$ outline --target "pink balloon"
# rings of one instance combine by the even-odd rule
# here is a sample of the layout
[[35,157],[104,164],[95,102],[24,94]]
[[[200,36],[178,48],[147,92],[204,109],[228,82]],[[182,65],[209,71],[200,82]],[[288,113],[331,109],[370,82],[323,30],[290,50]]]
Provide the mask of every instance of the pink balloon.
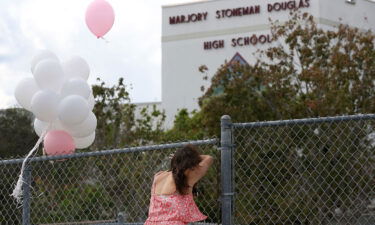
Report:
[[70,134],[65,131],[61,130],[50,130],[46,135],[44,139],[44,145],[45,153],[48,155],[62,155],[74,153],[75,149],[75,146],[74,141]]
[[113,26],[115,15],[114,16],[114,11],[110,4],[104,0],[94,0],[88,7],[86,11],[86,23],[91,32],[99,38],[106,34],[111,28]]

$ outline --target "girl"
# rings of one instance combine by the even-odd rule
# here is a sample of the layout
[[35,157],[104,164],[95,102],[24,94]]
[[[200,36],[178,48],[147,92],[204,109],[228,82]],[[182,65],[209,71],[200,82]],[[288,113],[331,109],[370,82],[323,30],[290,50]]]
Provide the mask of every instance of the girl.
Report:
[[213,161],[213,157],[206,155],[200,155],[195,147],[191,145],[186,145],[186,146],[176,151],[171,160],[170,171],[161,171],[155,174],[151,190],[151,197],[149,211],[149,215],[144,225],[185,225],[191,222],[195,222],[208,218],[200,212],[194,201],[192,191],[194,186],[206,173]]

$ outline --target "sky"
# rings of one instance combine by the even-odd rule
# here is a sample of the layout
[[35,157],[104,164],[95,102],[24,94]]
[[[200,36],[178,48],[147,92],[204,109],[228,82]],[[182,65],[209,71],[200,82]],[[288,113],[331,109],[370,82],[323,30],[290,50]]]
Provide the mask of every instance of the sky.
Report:
[[111,30],[103,37],[107,40],[97,39],[88,29],[85,22],[85,13],[87,6],[94,0],[0,0],[0,109],[18,105],[13,94],[17,84],[21,79],[32,76],[30,69],[30,63],[34,55],[41,49],[47,49],[52,51],[63,61],[74,55],[82,56],[88,63],[91,71],[88,83],[95,84],[97,76],[109,85],[114,85],[120,77],[124,77],[125,83],[129,85],[129,91],[133,103],[142,102],[161,101],[161,6],[166,5],[187,2],[187,0],[138,0],[134,1],[118,0],[107,0],[112,6],[115,12],[115,21]]

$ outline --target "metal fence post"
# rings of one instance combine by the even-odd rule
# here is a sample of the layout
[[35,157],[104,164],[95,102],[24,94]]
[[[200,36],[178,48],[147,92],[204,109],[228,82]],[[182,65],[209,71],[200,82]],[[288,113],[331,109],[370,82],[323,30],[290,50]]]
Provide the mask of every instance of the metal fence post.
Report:
[[30,225],[30,203],[31,195],[30,191],[31,181],[31,166],[27,161],[25,164],[25,169],[23,175],[23,182],[22,186],[23,198],[23,210],[22,221],[22,225]]
[[122,225],[125,224],[125,217],[124,213],[120,212],[121,213],[118,213],[117,221],[118,225]]
[[221,208],[222,210],[222,225],[233,225],[233,188],[232,165],[232,149],[233,145],[232,140],[232,124],[230,116],[226,115],[221,117],[221,170],[222,200],[222,204]]

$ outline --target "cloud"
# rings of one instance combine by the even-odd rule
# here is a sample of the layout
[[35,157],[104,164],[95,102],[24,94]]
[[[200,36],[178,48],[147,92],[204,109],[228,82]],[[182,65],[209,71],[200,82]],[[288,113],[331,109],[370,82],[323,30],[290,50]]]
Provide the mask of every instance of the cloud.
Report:
[[17,105],[17,103],[14,97],[14,93],[15,85],[20,80],[10,68],[4,64],[0,64],[0,108],[4,108],[11,107]]
[[11,107],[16,104],[15,103],[13,100],[13,98],[8,95],[4,93],[0,90],[0,108],[7,108]]

